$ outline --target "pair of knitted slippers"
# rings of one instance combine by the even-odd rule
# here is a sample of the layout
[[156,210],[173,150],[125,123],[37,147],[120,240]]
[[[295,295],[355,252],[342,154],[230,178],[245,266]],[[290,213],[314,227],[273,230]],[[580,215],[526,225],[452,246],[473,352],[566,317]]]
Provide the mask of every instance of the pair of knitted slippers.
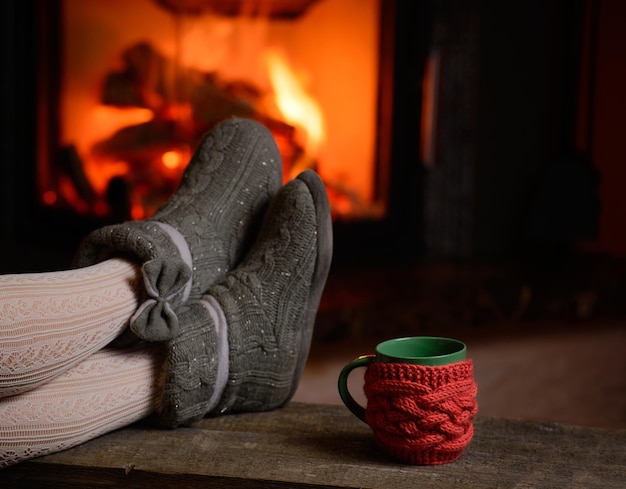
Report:
[[157,413],[162,424],[172,427],[190,423],[208,414],[275,409],[289,401],[296,389],[308,354],[316,313],[329,270],[332,254],[332,230],[329,206],[324,186],[315,172],[306,171],[283,186],[281,158],[271,133],[259,123],[245,119],[231,119],[217,126],[203,140],[186,170],[178,190],[150,219],[109,226],[93,232],[83,242],[76,256],[76,266],[87,266],[113,256],[126,256],[141,263],[145,289],[141,304],[130,321],[128,334],[143,340],[164,342],[167,348],[162,399]]

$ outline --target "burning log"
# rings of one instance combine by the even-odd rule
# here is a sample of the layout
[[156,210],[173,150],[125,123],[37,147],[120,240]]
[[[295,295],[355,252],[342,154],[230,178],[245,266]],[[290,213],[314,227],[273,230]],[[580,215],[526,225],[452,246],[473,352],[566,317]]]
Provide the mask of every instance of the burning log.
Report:
[[[110,138],[93,146],[94,155],[134,161],[143,158],[137,158],[137,152],[149,148],[159,151],[164,147],[177,145],[183,143],[194,145],[205,132],[224,119],[234,116],[252,118],[264,124],[277,136],[287,140],[292,139],[294,132],[293,126],[258,112],[255,108],[263,94],[255,87],[243,81],[228,83],[222,82],[216,73],[206,73],[192,69],[177,69],[172,62],[158,52],[149,43],[141,42],[129,48],[123,53],[124,70],[109,73],[106,77],[102,99],[104,104],[122,107],[138,107],[151,109],[154,114],[153,120],[139,125],[122,128]],[[189,107],[185,116],[179,116],[183,106]],[[175,81],[170,81],[175,76]]]
[[166,82],[168,78],[167,73],[172,71],[173,67],[165,57],[161,55],[147,42],[139,42],[122,53],[122,59],[125,66],[122,71],[110,73],[106,76],[101,100],[103,104],[121,107],[138,107],[156,110],[163,106],[169,96]]
[[149,214],[174,191],[186,163],[175,169],[163,169],[163,155],[174,150],[182,156],[196,148],[204,134],[221,121],[233,116],[252,118],[264,124],[274,135],[283,156],[283,170],[286,175],[301,149],[296,142],[294,126],[265,114],[257,109],[265,95],[255,86],[244,81],[225,83],[216,73],[178,67],[170,60],[161,54],[148,43],[140,42],[127,49],[123,54],[124,66],[120,71],[112,71],[106,75],[101,99],[104,104],[119,107],[151,109],[153,116],[149,121],[123,127],[106,139],[95,143],[91,149],[91,155],[99,165],[122,161],[127,163],[128,169],[125,174],[109,181],[106,198],[110,212],[120,217],[126,214],[130,206],[129,199],[138,203],[145,213]]

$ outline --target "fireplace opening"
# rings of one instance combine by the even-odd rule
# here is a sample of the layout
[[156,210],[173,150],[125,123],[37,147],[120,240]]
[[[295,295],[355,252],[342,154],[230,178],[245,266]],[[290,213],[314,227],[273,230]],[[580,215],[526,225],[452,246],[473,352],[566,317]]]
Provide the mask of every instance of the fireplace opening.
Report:
[[379,69],[380,0],[231,1],[139,0],[131,2],[116,0],[63,0],[60,4],[60,60],[58,104],[58,152],[43,154],[38,163],[39,196],[43,205],[68,208],[77,213],[112,219],[142,219],[150,216],[173,192],[200,138],[217,123],[231,116],[255,118],[271,129],[282,153],[285,181],[306,168],[316,169],[326,184],[335,220],[380,219],[386,211],[386,194],[378,178],[383,171],[376,152]]
[[18,249],[25,243],[34,243],[42,231],[49,237],[45,249],[74,250],[84,235],[95,228],[121,220],[147,218],[173,192],[201,136],[220,121],[234,115],[257,119],[272,131],[283,155],[285,180],[306,168],[316,169],[326,184],[331,203],[335,238],[333,266],[361,266],[418,261],[422,250],[422,167],[420,160],[421,88],[432,18],[428,2],[365,0],[268,0],[217,2],[209,0],[84,0],[43,0],[30,3],[8,0],[6,7],[14,21],[7,24],[7,40],[1,52],[13,69],[4,75],[8,87],[3,96],[11,124],[2,172],[13,176],[11,185],[3,185],[8,206],[2,217],[4,245]]

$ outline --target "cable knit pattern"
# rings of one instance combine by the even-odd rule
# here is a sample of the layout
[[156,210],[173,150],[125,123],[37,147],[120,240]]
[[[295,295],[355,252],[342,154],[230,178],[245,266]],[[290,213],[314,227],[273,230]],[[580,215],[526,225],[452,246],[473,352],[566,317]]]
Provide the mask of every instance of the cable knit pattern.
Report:
[[187,168],[177,192],[148,221],[133,221],[96,230],[85,239],[75,259],[75,265],[81,267],[95,263],[114,255],[129,255],[144,265],[145,301],[131,320],[130,327],[135,335],[148,341],[163,341],[171,339],[177,334],[178,326],[177,309],[189,299],[198,299],[211,286],[217,282],[241,259],[257,231],[260,218],[271,195],[277,191],[282,182],[282,162],[272,134],[263,126],[251,120],[232,119],[218,125],[202,141]]
[[314,172],[309,171],[284,186],[272,202],[257,243],[240,267],[209,292],[222,307],[227,321],[230,353],[229,379],[220,403],[215,410],[219,413],[269,410],[285,404],[294,395],[308,353],[316,314],[322,290],[327,277],[332,251],[332,235],[329,206],[322,182]]
[[182,307],[180,313],[181,322],[180,335],[167,343],[167,354],[164,364],[164,377],[163,392],[157,410],[159,424],[166,427],[175,427],[189,424],[201,418],[209,411],[217,379],[219,360],[219,340],[214,320],[202,302],[191,301]]
[[314,172],[309,171],[284,186],[272,201],[256,243],[241,264],[218,285],[212,287],[203,299],[205,310],[190,301],[181,311],[181,318],[186,318],[180,329],[186,333],[170,343],[166,366],[164,394],[159,411],[162,423],[171,426],[188,423],[210,412],[208,406],[212,405],[219,357],[215,349],[216,337],[216,321],[210,317],[223,318],[227,331],[228,376],[226,384],[212,414],[269,410],[281,406],[289,400],[295,392],[308,354],[317,308],[328,273],[332,251],[332,231],[329,206],[323,183]]
[[476,401],[477,387],[473,378],[473,366],[471,360],[436,367],[394,363],[375,362],[368,367],[365,374],[365,392],[368,402],[365,417],[381,447],[397,458],[407,463],[425,465],[443,464],[458,459],[473,436],[473,419],[478,409]]

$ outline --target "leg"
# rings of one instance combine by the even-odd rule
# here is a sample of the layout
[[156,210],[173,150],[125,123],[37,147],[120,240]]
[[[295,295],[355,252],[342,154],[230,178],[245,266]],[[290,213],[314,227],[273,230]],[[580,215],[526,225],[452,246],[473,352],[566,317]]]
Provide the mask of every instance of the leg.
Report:
[[144,344],[130,349],[105,349],[96,353],[46,384],[25,393],[0,399],[0,469],[34,457],[57,452],[85,442],[96,437],[144,418],[154,410],[160,389],[159,380],[163,357],[161,345]]
[[174,426],[187,423],[209,413],[268,410],[279,407],[289,401],[296,388],[308,353],[315,316],[329,268],[332,251],[332,232],[329,209],[321,180],[312,173],[306,173],[285,186],[277,195],[265,219],[259,238],[242,264],[199,301],[191,301],[181,309],[181,334],[166,344],[139,344],[130,349],[105,349],[95,353],[54,379],[28,392],[0,399],[0,468],[34,457],[63,450],[138,420],[158,409],[163,424]]
[[[40,455],[65,449],[137,420],[152,412],[162,390],[157,384],[163,356],[159,346],[136,347],[132,350],[98,350],[130,328],[135,335],[148,341],[166,341],[178,335],[177,311],[188,299],[197,299],[239,262],[256,232],[259,219],[270,197],[281,184],[280,156],[270,132],[252,121],[232,120],[221,124],[204,140],[189,166],[177,193],[150,220],[130,222],[97,230],[85,240],[77,256],[76,264],[80,269],[49,274],[8,275],[0,279],[0,467]],[[130,257],[132,263],[115,257]]]
[[[271,133],[257,122],[241,119],[232,119],[219,125],[204,138],[187,168],[178,191],[148,221],[133,221],[96,230],[85,239],[76,257],[76,263],[81,269],[50,274],[29,274],[0,277],[0,397],[27,391],[45,382],[100,348],[124,332],[132,340],[163,341],[175,336],[178,326],[177,309],[190,298],[198,297],[236,265],[256,233],[260,219],[270,197],[280,186],[282,175],[280,156]],[[136,267],[112,258],[123,256],[141,265],[139,281]]]
[[45,273],[9,275],[0,276],[0,397],[14,395],[32,389],[53,378],[103,347],[115,338],[127,327],[129,318],[137,308],[140,271],[137,265],[122,259],[111,259],[93,266],[75,270]]

